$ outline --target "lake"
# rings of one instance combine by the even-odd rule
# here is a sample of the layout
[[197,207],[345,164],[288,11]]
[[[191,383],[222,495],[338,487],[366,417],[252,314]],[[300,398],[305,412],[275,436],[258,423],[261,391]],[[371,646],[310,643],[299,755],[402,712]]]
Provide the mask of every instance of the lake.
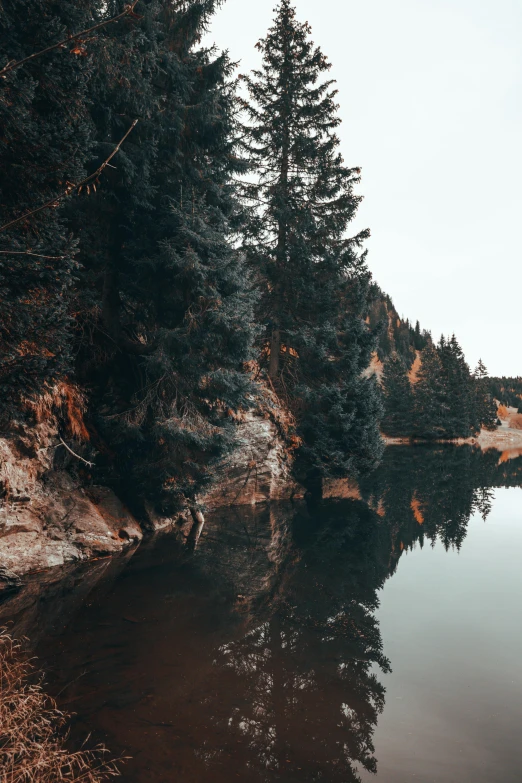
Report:
[[519,613],[522,589],[522,458],[513,453],[485,452],[467,447],[389,447],[379,469],[346,497],[310,504],[228,509],[210,515],[196,551],[191,551],[176,533],[157,537],[128,559],[98,562],[30,579],[25,591],[1,606],[0,621],[12,620],[16,632],[30,635],[47,676],[48,688],[63,708],[75,712],[71,738],[105,742],[114,754],[132,757],[123,765],[123,780],[132,783],[224,783],[236,780],[248,783],[347,783],[374,780],[378,783],[520,783],[522,762],[522,630]]

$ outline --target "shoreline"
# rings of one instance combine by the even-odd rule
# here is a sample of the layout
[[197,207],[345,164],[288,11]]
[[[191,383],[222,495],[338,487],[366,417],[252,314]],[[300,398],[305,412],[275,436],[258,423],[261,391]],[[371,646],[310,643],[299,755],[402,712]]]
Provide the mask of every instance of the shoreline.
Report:
[[397,437],[395,438],[382,436],[386,447],[400,445],[425,445],[442,444],[465,445],[475,446],[485,451],[491,449],[495,449],[502,452],[508,449],[522,449],[522,430],[512,429],[507,427],[503,427],[493,431],[481,430],[479,435],[467,438],[445,439],[418,439],[403,437]]

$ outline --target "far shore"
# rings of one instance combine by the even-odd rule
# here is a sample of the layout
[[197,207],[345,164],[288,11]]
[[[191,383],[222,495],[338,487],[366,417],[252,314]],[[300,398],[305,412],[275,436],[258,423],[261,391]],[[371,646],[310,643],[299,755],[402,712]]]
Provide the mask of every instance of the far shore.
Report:
[[493,431],[481,430],[480,434],[470,438],[431,440],[404,438],[398,438],[384,437],[386,446],[401,445],[413,445],[443,443],[452,443],[458,445],[469,445],[476,446],[484,450],[495,449],[501,452],[511,449],[522,449],[522,430],[515,429],[505,426],[503,426]]

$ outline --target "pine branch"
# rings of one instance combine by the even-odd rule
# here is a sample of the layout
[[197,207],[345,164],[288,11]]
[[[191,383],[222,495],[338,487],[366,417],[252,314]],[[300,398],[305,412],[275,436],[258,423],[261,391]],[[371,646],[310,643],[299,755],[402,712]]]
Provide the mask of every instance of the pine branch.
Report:
[[59,48],[63,47],[67,44],[119,20],[129,15],[134,16],[134,9],[140,0],[133,0],[133,2],[125,6],[124,11],[116,16],[95,25],[78,33],[68,37],[38,52],[32,54],[18,61],[9,61],[0,71],[0,77],[5,78],[6,74],[32,60]]
[[79,194],[84,187],[89,188],[92,182],[94,190],[96,190],[96,183],[99,177],[119,150],[138,122],[138,120],[134,120],[131,126],[106,160],[100,166],[95,172],[77,184],[68,183],[66,190],[58,196],[50,200],[41,206],[19,217],[0,227],[0,233],[46,209],[57,207],[61,201],[69,197],[75,192]]

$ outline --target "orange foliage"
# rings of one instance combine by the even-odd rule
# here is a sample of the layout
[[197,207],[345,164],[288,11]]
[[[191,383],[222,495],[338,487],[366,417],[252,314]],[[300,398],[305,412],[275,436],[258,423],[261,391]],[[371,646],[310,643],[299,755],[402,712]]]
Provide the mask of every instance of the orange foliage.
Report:
[[34,413],[39,424],[50,420],[58,413],[64,415],[67,428],[71,436],[78,441],[87,441],[91,438],[84,422],[84,415],[86,407],[84,395],[77,386],[66,381],[62,381],[33,400],[26,400],[26,404]]
[[512,459],[516,459],[522,455],[522,449],[518,449],[514,448],[515,449],[509,449],[503,451],[499,460],[499,464],[505,463]]
[[413,512],[415,519],[420,526],[424,523],[424,517],[421,504],[414,494],[411,503],[411,508]]
[[418,379],[418,375],[421,368],[422,362],[421,355],[420,351],[416,351],[416,357],[413,363],[409,372],[409,379],[411,384],[415,384]]
[[299,355],[297,351],[291,347],[290,347],[283,344],[281,346],[281,351],[282,353],[286,353],[288,352],[291,356],[295,358],[299,358]]
[[522,430],[522,414],[511,414],[508,420],[508,423],[510,428],[518,430]]
[[17,348],[19,355],[24,356],[43,356],[47,358],[52,358],[55,354],[51,353],[45,346],[40,346],[35,343],[27,341],[22,341]]
[[498,417],[502,420],[507,420],[509,416],[509,412],[507,408],[507,407],[502,404],[498,407],[497,413]]

